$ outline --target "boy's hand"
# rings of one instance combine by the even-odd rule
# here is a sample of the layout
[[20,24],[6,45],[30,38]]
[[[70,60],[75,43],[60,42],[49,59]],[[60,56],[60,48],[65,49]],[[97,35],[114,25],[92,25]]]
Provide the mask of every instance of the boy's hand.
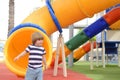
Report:
[[47,69],[47,65],[44,65],[44,69],[46,70]]
[[16,57],[15,56],[14,61],[16,61],[20,58],[18,57]]

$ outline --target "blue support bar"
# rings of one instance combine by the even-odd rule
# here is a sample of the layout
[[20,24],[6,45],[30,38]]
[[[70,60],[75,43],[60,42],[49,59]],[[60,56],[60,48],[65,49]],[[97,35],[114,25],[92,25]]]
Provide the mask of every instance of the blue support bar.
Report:
[[54,13],[54,11],[51,5],[49,0],[46,0],[46,4],[52,18],[59,32],[62,33],[62,29],[59,22],[56,17]]
[[90,38],[94,37],[94,36],[100,32],[108,27],[109,25],[102,16],[100,19],[99,19],[95,22],[83,30],[85,32],[86,36],[88,36]]

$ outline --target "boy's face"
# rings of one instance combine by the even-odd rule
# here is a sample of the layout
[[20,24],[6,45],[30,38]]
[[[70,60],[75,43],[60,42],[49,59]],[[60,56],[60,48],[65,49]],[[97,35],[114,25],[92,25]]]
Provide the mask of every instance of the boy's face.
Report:
[[42,46],[43,44],[43,39],[37,39],[35,43],[36,46]]

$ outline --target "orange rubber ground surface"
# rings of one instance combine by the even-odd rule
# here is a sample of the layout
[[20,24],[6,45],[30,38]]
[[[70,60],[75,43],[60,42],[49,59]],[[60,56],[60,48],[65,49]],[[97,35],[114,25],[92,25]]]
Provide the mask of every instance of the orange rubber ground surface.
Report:
[[[93,80],[89,78],[83,74],[77,73],[70,70],[67,70],[68,77],[67,75],[67,77],[63,77],[63,73],[62,68],[60,68],[58,69],[58,73],[57,77],[56,77],[52,75],[53,73],[53,69],[48,69],[45,71],[44,72],[44,80]],[[24,80],[24,78],[17,77],[17,76],[8,70],[4,63],[0,63],[0,80]]]

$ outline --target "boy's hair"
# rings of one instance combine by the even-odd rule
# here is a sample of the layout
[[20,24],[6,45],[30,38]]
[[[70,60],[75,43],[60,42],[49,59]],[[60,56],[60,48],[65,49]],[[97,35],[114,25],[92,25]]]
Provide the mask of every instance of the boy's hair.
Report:
[[34,32],[31,37],[32,41],[33,46],[37,40],[43,40],[43,36],[38,32]]

